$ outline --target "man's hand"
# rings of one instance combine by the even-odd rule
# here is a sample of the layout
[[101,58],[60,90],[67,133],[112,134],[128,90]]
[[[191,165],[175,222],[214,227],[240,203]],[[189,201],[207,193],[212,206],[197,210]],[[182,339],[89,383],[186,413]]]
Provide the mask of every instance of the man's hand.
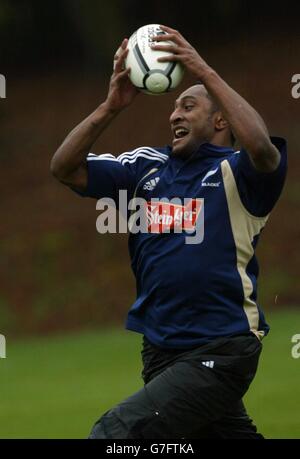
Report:
[[132,84],[129,78],[130,69],[124,69],[125,58],[126,58],[128,51],[127,47],[128,39],[124,39],[119,49],[116,53],[114,59],[114,70],[110,80],[109,91],[105,102],[104,103],[109,110],[113,112],[119,112],[124,108],[131,104],[131,103],[135,97],[139,92],[137,88]]
[[166,51],[170,52],[171,54],[164,57],[158,58],[158,62],[164,62],[177,61],[181,62],[190,73],[195,77],[200,79],[203,74],[210,70],[210,68],[195,49],[190,44],[178,31],[163,25],[160,25],[161,29],[167,33],[165,34],[158,35],[154,38],[156,42],[171,41],[175,44],[172,45],[168,44],[158,44],[153,41],[152,49]]

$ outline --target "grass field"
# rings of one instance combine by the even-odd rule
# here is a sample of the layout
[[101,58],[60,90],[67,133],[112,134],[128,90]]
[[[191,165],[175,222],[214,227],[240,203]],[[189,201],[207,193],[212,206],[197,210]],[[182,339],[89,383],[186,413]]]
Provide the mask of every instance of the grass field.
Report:
[[[116,329],[112,330],[87,332],[77,334],[34,339],[7,343],[7,359],[0,359],[0,438],[86,438],[94,421],[105,411],[141,386],[142,382],[140,375],[141,368],[140,357],[141,337],[137,334]],[[260,431],[268,438],[300,438],[300,359],[293,359],[291,355],[291,337],[300,332],[300,312],[274,313],[268,317],[273,331],[264,342],[264,348],[258,373],[245,399],[249,414],[254,419]]]

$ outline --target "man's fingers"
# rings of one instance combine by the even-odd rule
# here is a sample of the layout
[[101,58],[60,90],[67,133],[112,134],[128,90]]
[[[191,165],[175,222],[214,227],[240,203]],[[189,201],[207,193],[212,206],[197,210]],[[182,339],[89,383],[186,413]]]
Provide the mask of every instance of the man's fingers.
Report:
[[123,70],[120,72],[114,75],[113,76],[113,80],[116,82],[118,82],[124,79],[129,77],[130,72],[130,68]]
[[125,50],[127,48],[128,40],[126,37],[121,43],[115,55],[116,56],[123,50]]
[[115,54],[114,57],[114,61],[118,60],[119,57],[121,52],[121,48],[118,48],[118,49]]
[[121,47],[122,49],[126,49],[127,48],[128,40],[126,37],[122,42]]
[[120,45],[120,46],[116,52],[114,56],[114,69],[115,67],[115,61],[116,61],[122,56],[122,52],[126,51],[128,43],[128,39],[124,39]]
[[169,33],[178,33],[177,30],[176,30],[164,25],[160,25],[160,28],[165,31]]
[[157,41],[175,41],[178,37],[174,34],[158,34],[160,35],[155,35],[154,40]]
[[128,53],[128,49],[119,48],[117,52],[114,57],[114,70],[115,72],[119,72],[123,70],[124,68],[125,63],[125,59]]
[[114,60],[117,60],[120,56],[121,58],[122,54],[126,53],[127,49],[126,45],[125,48],[121,46],[120,46],[116,52],[114,56]]
[[155,50],[158,50],[170,52],[175,54],[179,52],[180,50],[179,46],[177,45],[166,45],[160,44],[162,45],[157,44],[153,44],[152,46],[151,44],[151,48]]
[[178,61],[179,60],[177,55],[175,54],[170,54],[172,55],[168,55],[163,57],[159,57],[157,60],[157,61],[162,62]]
[[179,45],[183,45],[188,43],[187,42],[184,38],[179,32],[175,30],[165,26],[161,26],[162,30],[163,30],[167,33],[165,34],[160,34],[155,36],[155,41],[165,41],[167,40],[172,41]]

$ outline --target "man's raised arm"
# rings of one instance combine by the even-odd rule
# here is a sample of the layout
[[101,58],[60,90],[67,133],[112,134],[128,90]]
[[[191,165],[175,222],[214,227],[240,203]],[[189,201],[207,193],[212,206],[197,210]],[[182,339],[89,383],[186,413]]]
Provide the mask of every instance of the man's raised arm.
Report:
[[272,144],[265,124],[261,117],[253,107],[242,97],[235,91],[206,63],[198,53],[182,36],[178,31],[165,26],[160,27],[168,34],[156,36],[154,40],[161,41],[171,40],[175,45],[168,45],[164,43],[152,45],[154,49],[170,51],[172,55],[159,58],[158,61],[180,61],[186,67],[188,71],[203,83],[206,88],[218,105],[240,145],[247,151],[256,169],[262,172],[271,172],[275,170],[279,164],[280,160],[280,154],[276,147]]
[[92,146],[103,131],[120,111],[130,104],[138,93],[137,89],[133,86],[128,77],[130,70],[124,70],[124,61],[128,51],[126,49],[128,41],[126,38],[122,43],[119,53],[116,54],[114,60],[115,62],[114,71],[111,78],[108,94],[106,100],[90,115],[75,128],[67,137],[54,155],[51,162],[51,172],[56,178],[65,184],[83,191],[87,188],[87,171],[86,158]]

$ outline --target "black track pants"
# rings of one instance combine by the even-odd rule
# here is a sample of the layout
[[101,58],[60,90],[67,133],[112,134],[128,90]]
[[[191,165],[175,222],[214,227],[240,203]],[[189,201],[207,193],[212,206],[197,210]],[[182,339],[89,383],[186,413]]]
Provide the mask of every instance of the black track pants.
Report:
[[255,375],[262,344],[254,335],[246,335],[217,340],[192,350],[184,351],[162,350],[151,344],[145,339],[143,354],[144,367],[143,374],[145,384],[143,388],[103,415],[93,428],[89,438],[116,439],[176,439],[185,438],[189,439],[204,438],[264,438],[256,430],[245,410],[242,399]]

